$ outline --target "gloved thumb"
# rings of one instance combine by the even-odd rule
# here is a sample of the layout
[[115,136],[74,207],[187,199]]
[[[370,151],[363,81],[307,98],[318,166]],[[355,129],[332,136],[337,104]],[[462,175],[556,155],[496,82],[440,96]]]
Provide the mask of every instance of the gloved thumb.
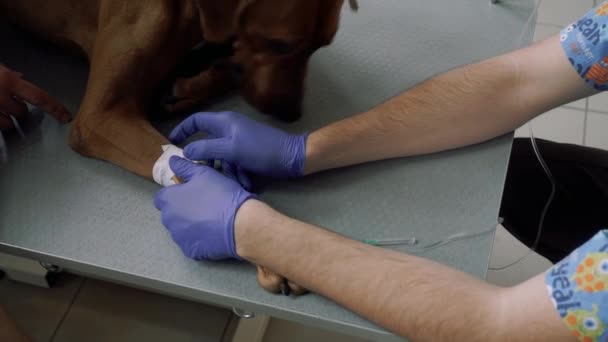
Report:
[[189,159],[198,161],[212,159],[227,160],[231,160],[234,158],[231,152],[229,138],[209,138],[196,141],[189,144],[184,148],[184,156]]
[[180,157],[176,156],[172,156],[169,161],[170,167],[177,177],[178,177],[184,182],[190,181],[193,177],[206,171],[206,166],[196,164],[190,161]]

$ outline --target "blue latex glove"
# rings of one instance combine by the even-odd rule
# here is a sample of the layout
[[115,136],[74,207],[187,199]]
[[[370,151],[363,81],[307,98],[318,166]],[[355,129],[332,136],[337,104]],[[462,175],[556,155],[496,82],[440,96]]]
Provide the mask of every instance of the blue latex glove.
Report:
[[196,113],[186,119],[173,130],[169,138],[174,144],[179,144],[192,135],[200,131],[208,133],[210,137],[188,144],[184,149],[185,157],[192,160],[202,160],[219,159],[233,164],[238,169],[233,171],[242,182],[244,171],[275,178],[295,178],[303,175],[307,134],[297,135],[292,135],[275,128],[260,123],[234,112],[221,112],[219,113]]
[[154,202],[157,209],[161,211],[162,222],[169,231],[173,239],[179,246],[185,255],[193,259],[218,260],[232,258],[240,259],[236,252],[234,233],[234,224],[236,213],[242,204],[255,196],[243,189],[238,183],[207,166],[195,164],[184,159],[175,156],[170,159],[170,167],[181,180],[186,183],[161,189],[156,195]]

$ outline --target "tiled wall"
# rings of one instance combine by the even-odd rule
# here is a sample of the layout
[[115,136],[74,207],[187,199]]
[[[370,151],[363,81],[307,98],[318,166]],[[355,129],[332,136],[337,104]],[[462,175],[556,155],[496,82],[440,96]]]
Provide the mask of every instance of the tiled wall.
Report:
[[[535,136],[562,142],[581,144],[601,148],[608,149],[608,99],[608,93],[602,93],[586,99],[577,101],[545,113],[533,121],[533,125]],[[558,32],[562,28],[578,18],[601,1],[585,0],[544,0],[539,11],[535,40],[540,40]],[[524,126],[516,132],[516,136],[528,136],[528,128]]]

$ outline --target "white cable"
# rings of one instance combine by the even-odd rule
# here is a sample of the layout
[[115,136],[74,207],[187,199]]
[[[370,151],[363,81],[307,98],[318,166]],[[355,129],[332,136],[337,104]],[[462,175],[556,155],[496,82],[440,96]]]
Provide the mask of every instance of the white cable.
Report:
[[[521,262],[534,252],[535,252],[538,247],[544,226],[544,222],[548,211],[556,195],[556,182],[539,149],[534,134],[532,124],[530,121],[528,125],[531,143],[535,154],[540,164],[548,178],[551,184],[551,191],[540,216],[536,237],[533,244],[525,254],[514,261],[506,265],[498,267],[490,267],[489,270],[498,271],[506,269],[516,265]],[[539,0],[532,15],[528,20],[528,22],[525,26],[529,25],[530,21],[536,14],[543,0]],[[524,42],[523,40],[526,28],[524,28],[520,37],[520,47]]]
[[528,125],[530,136],[530,138],[534,152],[536,156],[551,184],[551,191],[547,201],[541,213],[539,221],[538,228],[535,240],[533,244],[525,254],[514,261],[506,265],[498,267],[491,267],[488,269],[495,271],[499,271],[513,266],[519,263],[525,259],[537,249],[542,233],[546,216],[549,209],[556,195],[556,182],[550,170],[541,154],[537,145],[531,121]]
[[429,243],[423,246],[419,247],[412,251],[413,254],[419,253],[426,252],[430,250],[445,246],[446,245],[453,242],[462,240],[466,240],[492,233],[496,231],[496,225],[492,225],[490,229],[481,232],[469,233],[468,234],[463,232],[454,234],[444,239],[435,242]]
[[[549,208],[554,199],[556,191],[556,183],[548,167],[537,146],[531,123],[529,123],[530,137],[533,149],[538,160],[549,179],[551,183],[551,192],[541,214],[539,222],[537,234],[534,242],[531,248],[522,256],[513,262],[501,267],[489,268],[491,270],[502,270],[513,266],[519,263],[535,251],[539,244],[542,233],[545,218]],[[416,248],[413,252],[425,252],[429,250],[441,247],[455,241],[470,239],[494,232],[497,226],[493,225],[491,229],[479,232],[467,234],[463,232],[454,234],[444,239],[430,243],[424,246]],[[519,48],[523,47],[524,42],[524,38],[527,32],[527,29],[531,22],[538,12],[543,0],[539,0],[532,13],[527,20],[521,33],[519,39]],[[499,218],[498,224],[502,224],[502,218]]]

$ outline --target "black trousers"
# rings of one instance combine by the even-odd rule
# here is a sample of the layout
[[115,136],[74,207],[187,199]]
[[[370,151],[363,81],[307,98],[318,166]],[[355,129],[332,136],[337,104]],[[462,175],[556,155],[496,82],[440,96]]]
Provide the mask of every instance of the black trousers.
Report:
[[[558,143],[537,139],[537,145],[556,181],[557,187],[556,196],[547,213],[539,245],[536,251],[554,263],[558,262],[587,241],[601,229],[608,229],[608,151],[576,145]],[[536,237],[542,210],[550,194],[551,184],[540,164],[533,150],[530,139],[526,138],[518,138],[514,140],[500,212],[500,216],[504,218],[503,226],[526,245],[532,246]]]

